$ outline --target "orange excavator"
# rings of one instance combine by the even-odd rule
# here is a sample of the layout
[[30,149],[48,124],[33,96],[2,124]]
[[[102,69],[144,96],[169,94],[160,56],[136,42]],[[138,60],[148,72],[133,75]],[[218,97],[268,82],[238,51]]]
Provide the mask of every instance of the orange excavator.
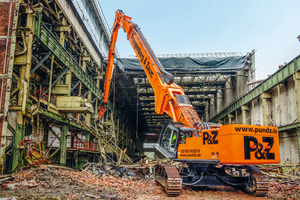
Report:
[[109,51],[103,98],[104,105],[101,106],[99,112],[99,118],[103,117],[106,109],[106,104],[108,100],[113,70],[114,50],[119,28],[122,27],[127,34],[127,38],[132,46],[145,72],[154,91],[155,97],[155,113],[168,115],[172,118],[173,122],[166,124],[163,128],[158,143],[154,148],[162,155],[175,161],[182,162],[182,166],[179,170],[173,165],[157,164],[155,167],[155,180],[162,185],[169,196],[179,196],[182,186],[231,186],[253,195],[258,196],[263,196],[267,194],[268,190],[268,178],[252,164],[271,164],[280,162],[279,147],[278,128],[269,126],[246,125],[234,124],[227,125],[215,124],[201,121],[197,113],[191,104],[183,89],[175,83],[173,75],[165,70],[154,53],[137,24],[132,23],[131,18],[127,16],[120,10],[117,11],[112,31],[111,43]]

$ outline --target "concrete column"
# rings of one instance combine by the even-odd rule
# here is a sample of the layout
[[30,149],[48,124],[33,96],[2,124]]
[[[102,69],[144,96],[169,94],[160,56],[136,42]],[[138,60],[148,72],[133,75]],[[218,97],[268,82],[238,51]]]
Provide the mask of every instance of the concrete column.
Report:
[[[64,45],[65,43],[66,36],[64,35],[66,35],[64,31],[60,31],[60,37],[59,41],[62,46],[65,47]],[[67,24],[66,19],[64,16],[62,19],[62,25],[66,25]]]
[[247,117],[246,119],[247,115],[246,117],[246,111],[250,110],[248,109],[250,108],[246,105],[242,105],[242,124],[247,124]]
[[252,118],[251,122],[252,120],[251,124],[254,125],[255,123],[255,117],[254,110],[255,106],[254,101],[253,99],[251,102],[251,114]]
[[208,122],[209,118],[209,104],[206,100],[205,105],[205,121]]
[[16,173],[20,165],[23,165],[24,160],[23,159],[23,150],[18,148],[18,144],[24,139],[25,129],[25,121],[24,117],[26,113],[26,104],[28,96],[31,74],[30,74],[32,59],[32,54],[33,34],[31,30],[34,26],[34,22],[35,12],[29,11],[27,13],[26,29],[25,34],[25,39],[27,47],[27,51],[23,54],[23,65],[19,69],[19,79],[17,85],[19,92],[18,96],[17,105],[21,109],[17,111],[16,127],[16,131],[14,135],[14,148],[12,162],[12,173]]
[[[92,116],[96,119],[98,119],[98,113],[99,109],[98,111],[99,102],[98,104],[98,99],[96,99],[95,105],[95,109],[94,107],[95,111],[94,116]],[[100,76],[97,76],[96,79],[96,84],[97,88],[100,88]]]
[[238,121],[238,110],[236,108],[235,113],[235,124],[236,124],[240,123]]
[[[22,111],[20,110],[21,111],[17,111],[17,118],[16,131],[14,135],[14,146],[15,148],[13,152],[12,168],[12,172],[14,173],[17,172],[17,168],[19,164],[23,159],[21,155],[23,154],[21,149],[19,149],[17,148],[19,143],[20,142],[24,139],[25,127],[25,122],[24,120]],[[22,66],[20,69],[19,74],[19,78],[17,87],[19,88],[18,102],[17,106],[21,107],[23,103],[23,101],[26,101],[26,99],[23,99],[25,94],[24,93],[25,85],[24,87],[25,80],[24,82],[26,66]]]
[[[32,56],[32,52],[33,34],[31,31],[25,31],[25,38],[27,46],[27,50],[26,55],[24,58],[26,59],[26,64],[21,67],[20,66],[19,75],[19,80],[17,86],[19,89],[18,100],[17,105],[22,109],[19,111],[17,111],[17,116],[16,133],[14,136],[14,146],[15,148],[13,152],[12,169],[13,174],[14,173],[18,171],[17,170],[19,165],[23,165],[24,160],[23,159],[23,150],[19,149],[18,150],[18,145],[23,139],[24,141],[25,127],[25,123],[24,116],[26,113],[26,103],[27,101],[29,88],[30,80],[31,75],[30,74]],[[27,27],[32,28],[33,24],[34,14],[28,14],[27,17]]]
[[297,117],[297,121],[300,122],[300,72],[296,72],[295,74],[294,72],[293,78],[295,86],[295,90],[296,104]]
[[[64,83],[68,85],[68,96],[70,96],[71,92],[71,83],[72,85],[71,79],[72,81],[71,77],[71,73],[72,74],[70,70],[68,70],[68,71],[65,76],[66,76],[65,82],[67,83]],[[62,46],[65,47],[66,33],[66,31],[61,29],[60,30],[60,36],[59,41]],[[65,17],[62,17],[62,26],[68,25],[67,24],[67,22]]]
[[[91,114],[86,114],[85,122],[88,127],[92,126],[91,125]],[[92,96],[92,92],[90,91],[89,90],[87,98],[89,102],[90,101],[91,101]],[[94,109],[96,109],[95,107]]]
[[271,95],[270,94],[265,92],[266,93],[262,93],[260,97],[261,97],[262,101],[263,118],[263,124],[261,125],[267,126],[271,124],[270,121],[268,114],[268,110],[267,99],[270,99],[271,97]]
[[65,166],[66,166],[67,154],[67,140],[68,126],[69,125],[65,124],[62,127],[61,132],[60,149],[60,165]]
[[68,96],[72,95],[71,94],[72,80],[72,74],[70,70],[68,70],[65,76],[66,76],[65,81],[68,86]]
[[[278,105],[279,119],[279,124],[281,125],[282,124],[281,113],[281,89],[280,91],[281,84],[277,84],[277,88],[278,98]],[[296,97],[297,99],[297,96]]]
[[212,99],[209,100],[210,110],[210,118],[212,118],[214,116],[216,107],[214,106],[213,101]]
[[232,120],[234,117],[234,115],[232,114],[228,114],[228,120],[229,118],[228,124],[232,124]]

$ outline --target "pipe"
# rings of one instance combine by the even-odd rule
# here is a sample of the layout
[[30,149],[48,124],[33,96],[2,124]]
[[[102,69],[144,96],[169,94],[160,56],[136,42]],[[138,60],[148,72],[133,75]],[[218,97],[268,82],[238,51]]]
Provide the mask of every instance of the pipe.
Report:
[[15,56],[21,55],[25,53],[27,51],[27,47],[25,37],[23,29],[21,32],[24,48],[23,51],[19,52],[20,53],[15,53]]

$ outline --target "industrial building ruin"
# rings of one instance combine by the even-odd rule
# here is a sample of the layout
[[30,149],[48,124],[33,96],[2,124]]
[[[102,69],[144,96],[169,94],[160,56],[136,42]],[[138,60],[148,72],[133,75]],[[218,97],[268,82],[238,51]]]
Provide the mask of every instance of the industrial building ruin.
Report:
[[[102,102],[108,55],[111,39],[111,34],[98,0],[31,0],[2,0],[0,4],[0,91],[1,95],[0,120],[0,169],[2,174],[16,173],[22,169],[44,165],[58,165],[80,170],[87,162],[97,162],[102,158],[112,160],[117,163],[133,164],[135,158],[145,155],[153,159],[156,151],[153,146],[157,143],[164,124],[172,120],[168,115],[160,115],[155,112],[155,96],[154,91],[139,61],[138,57],[134,55],[127,58],[121,58],[115,49],[115,69],[112,79],[109,101],[103,118],[99,119],[99,109]],[[157,55],[158,60],[166,70],[174,75],[174,82],[181,86],[202,121],[225,125],[236,124],[270,126],[278,127],[279,135],[280,164],[299,164],[300,145],[300,57],[296,58],[282,66],[265,80],[255,80],[255,50],[249,49],[249,53],[245,55],[238,52],[180,54],[165,54]]]

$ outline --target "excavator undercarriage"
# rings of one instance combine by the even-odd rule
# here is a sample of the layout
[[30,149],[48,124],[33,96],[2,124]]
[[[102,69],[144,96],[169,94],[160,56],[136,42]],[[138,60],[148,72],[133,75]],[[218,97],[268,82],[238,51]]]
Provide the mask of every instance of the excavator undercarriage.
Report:
[[219,165],[207,163],[198,163],[194,161],[186,162],[185,166],[179,172],[175,165],[166,165],[162,164],[156,165],[155,172],[155,180],[163,187],[166,192],[168,196],[178,196],[183,186],[197,187],[222,186],[230,186],[236,189],[242,190],[244,192],[251,195],[258,196],[265,196],[268,192],[268,177],[258,170],[255,166],[251,165],[233,165],[229,166],[225,165]]

